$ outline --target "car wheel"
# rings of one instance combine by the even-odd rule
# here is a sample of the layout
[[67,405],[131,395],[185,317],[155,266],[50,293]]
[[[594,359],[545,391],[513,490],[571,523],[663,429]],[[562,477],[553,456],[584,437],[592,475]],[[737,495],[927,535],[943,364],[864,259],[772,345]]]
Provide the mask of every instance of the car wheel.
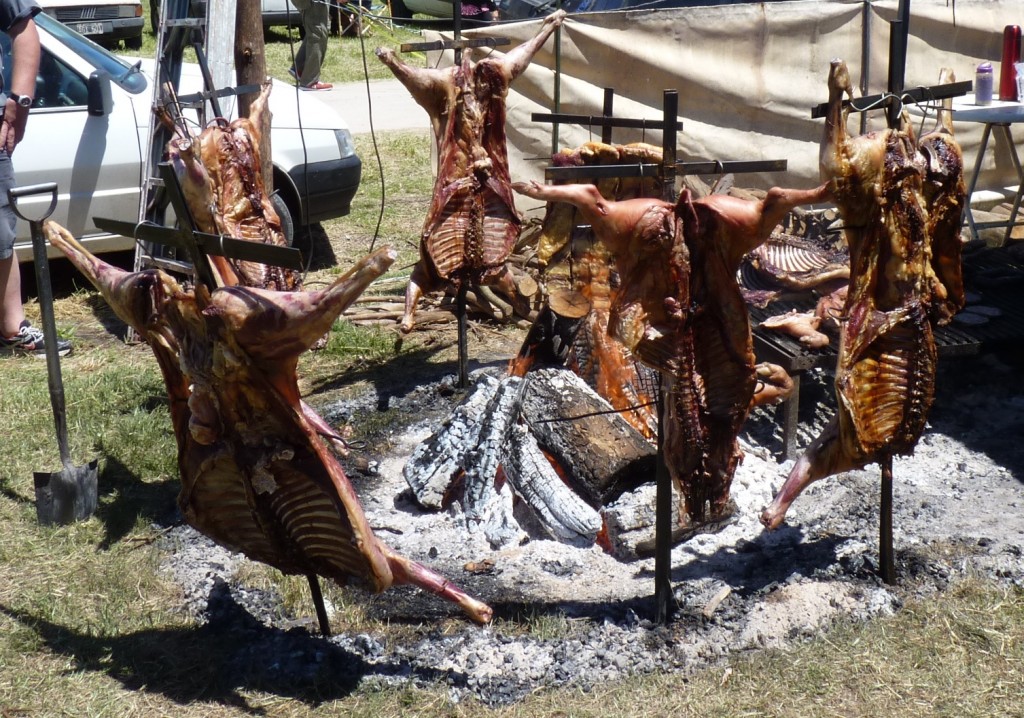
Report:
[[281,221],[282,232],[284,234],[287,246],[292,247],[294,242],[295,232],[294,222],[291,213],[285,200],[281,197],[279,193],[275,192],[270,196],[271,202]]
[[405,4],[403,0],[390,0],[391,17],[399,19],[412,19],[412,13]]
[[131,50],[141,50],[143,43],[143,39],[141,33],[138,37],[124,38],[124,44],[126,49]]

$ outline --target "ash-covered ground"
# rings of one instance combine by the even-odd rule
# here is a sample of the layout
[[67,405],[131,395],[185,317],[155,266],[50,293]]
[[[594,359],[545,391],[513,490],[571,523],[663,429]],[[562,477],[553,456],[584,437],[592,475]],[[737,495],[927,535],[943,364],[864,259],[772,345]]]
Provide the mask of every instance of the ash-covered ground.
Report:
[[[840,616],[863,620],[897,611],[907,598],[925,598],[968,574],[1024,585],[1024,360],[1019,351],[940,362],[937,396],[927,431],[913,456],[895,460],[894,523],[898,584],[888,587],[877,578],[879,471],[878,466],[817,482],[796,501],[783,528],[766,533],[756,519],[792,466],[775,459],[782,442],[772,409],[753,415],[741,437],[746,454],[731,489],[739,509],[735,521],[715,533],[701,534],[673,548],[671,577],[678,611],[666,627],[653,623],[653,558],[622,563],[595,547],[582,549],[535,537],[494,551],[481,536],[467,530],[458,510],[428,514],[414,505],[402,476],[403,463],[416,445],[436,430],[458,400],[451,376],[364,396],[358,401],[318,408],[332,423],[359,422],[372,412],[389,411],[397,418],[387,435],[388,451],[372,457],[375,471],[350,472],[372,526],[382,540],[401,553],[436,570],[495,608],[498,624],[482,628],[458,621],[458,608],[413,588],[396,587],[379,596],[359,593],[371,615],[392,624],[412,624],[414,640],[398,643],[383,635],[342,633],[326,640],[318,635],[311,605],[306,616],[286,616],[276,594],[244,588],[234,577],[243,561],[183,526],[166,533],[166,567],[183,586],[186,609],[205,620],[204,629],[229,635],[238,652],[230,667],[242,682],[285,687],[289,696],[304,685],[344,692],[361,685],[443,684],[454,701],[471,694],[490,704],[513,702],[538,688],[571,684],[583,688],[631,674],[725,666],[734,654],[816,636]],[[815,435],[833,411],[830,376],[807,374],[801,395],[801,447]],[[492,570],[473,574],[464,567],[492,560]]]

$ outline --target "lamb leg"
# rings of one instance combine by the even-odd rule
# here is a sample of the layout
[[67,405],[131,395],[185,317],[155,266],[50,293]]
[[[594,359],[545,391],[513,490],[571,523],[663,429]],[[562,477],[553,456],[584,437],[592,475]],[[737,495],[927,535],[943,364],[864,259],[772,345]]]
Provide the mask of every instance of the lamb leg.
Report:
[[413,585],[442,597],[459,605],[472,620],[482,625],[488,623],[493,615],[493,610],[485,604],[473,598],[439,574],[416,562],[398,555],[384,547],[386,555],[395,583]]
[[778,528],[784,521],[788,509],[793,502],[807,486],[815,481],[840,472],[851,470],[858,467],[858,463],[845,451],[841,438],[838,418],[834,418],[797,461],[783,486],[772,502],[761,514],[760,521],[768,529]]

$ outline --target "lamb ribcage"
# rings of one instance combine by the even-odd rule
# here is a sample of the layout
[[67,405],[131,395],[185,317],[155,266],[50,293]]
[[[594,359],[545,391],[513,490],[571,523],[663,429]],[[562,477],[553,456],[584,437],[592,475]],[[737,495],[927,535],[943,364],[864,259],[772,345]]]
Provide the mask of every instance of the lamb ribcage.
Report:
[[476,280],[488,270],[502,266],[509,256],[519,230],[518,222],[505,203],[492,191],[487,188],[480,190],[460,187],[444,206],[439,219],[426,239],[426,248],[439,276],[448,281],[462,275]]

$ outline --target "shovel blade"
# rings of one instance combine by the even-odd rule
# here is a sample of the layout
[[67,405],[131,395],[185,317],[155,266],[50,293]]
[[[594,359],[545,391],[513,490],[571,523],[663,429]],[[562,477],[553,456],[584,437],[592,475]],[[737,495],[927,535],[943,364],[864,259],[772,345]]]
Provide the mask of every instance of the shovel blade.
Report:
[[66,525],[76,521],[88,519],[97,510],[98,480],[97,459],[84,466],[78,467],[69,467],[54,473],[34,472],[34,480],[38,523],[42,525]]

